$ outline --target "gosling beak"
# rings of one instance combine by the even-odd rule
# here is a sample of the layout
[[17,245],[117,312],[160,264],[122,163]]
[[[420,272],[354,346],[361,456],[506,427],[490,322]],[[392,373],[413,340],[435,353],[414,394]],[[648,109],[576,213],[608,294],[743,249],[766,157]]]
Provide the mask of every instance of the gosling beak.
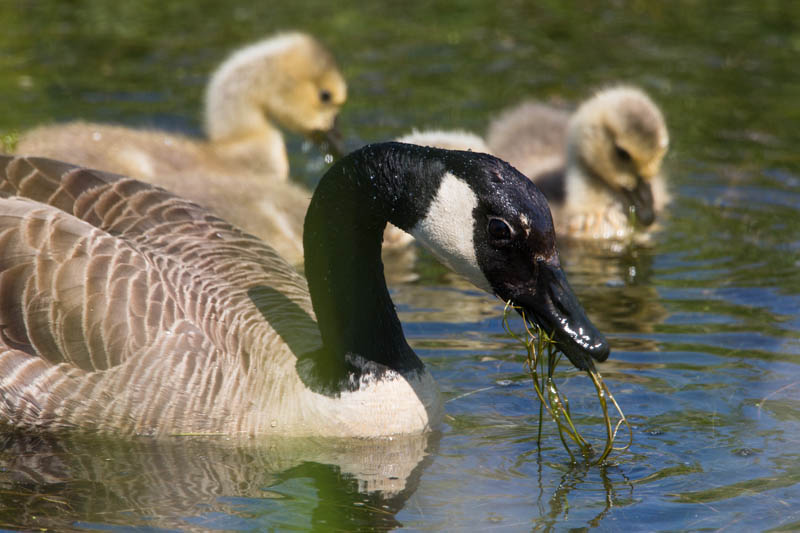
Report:
[[311,132],[310,137],[319,147],[322,152],[326,154],[330,154],[336,160],[340,159],[346,152],[342,136],[337,127],[338,117],[334,122],[333,126],[328,130],[318,130]]
[[548,333],[552,335],[558,348],[567,356],[574,366],[581,370],[588,370],[593,367],[592,358],[600,362],[605,361],[609,356],[610,348],[606,339],[592,323],[569,285],[562,269],[558,265],[539,260],[537,282],[535,292],[517,295],[512,301],[523,308],[526,315],[531,318]]
[[638,176],[636,186],[633,190],[623,189],[627,200],[638,222],[644,226],[650,226],[655,220],[654,203],[652,189],[650,183]]

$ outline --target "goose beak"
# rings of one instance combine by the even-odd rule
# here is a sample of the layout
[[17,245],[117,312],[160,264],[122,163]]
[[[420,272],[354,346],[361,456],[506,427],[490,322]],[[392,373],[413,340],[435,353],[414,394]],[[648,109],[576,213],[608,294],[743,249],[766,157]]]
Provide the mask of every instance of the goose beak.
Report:
[[644,226],[649,226],[655,221],[654,200],[651,185],[639,176],[637,179],[636,187],[632,190],[624,189],[624,193],[629,204],[638,222]]
[[538,264],[538,273],[535,292],[517,295],[512,301],[554,338],[559,349],[567,356],[574,366],[581,370],[588,370],[593,367],[592,358],[600,362],[608,358],[610,351],[609,344],[605,338],[588,318],[580,303],[569,285],[562,269],[556,264],[540,260]]
[[310,137],[319,147],[323,153],[332,155],[335,161],[344,156],[346,151],[342,136],[337,127],[338,118],[329,130],[318,130],[311,132]]

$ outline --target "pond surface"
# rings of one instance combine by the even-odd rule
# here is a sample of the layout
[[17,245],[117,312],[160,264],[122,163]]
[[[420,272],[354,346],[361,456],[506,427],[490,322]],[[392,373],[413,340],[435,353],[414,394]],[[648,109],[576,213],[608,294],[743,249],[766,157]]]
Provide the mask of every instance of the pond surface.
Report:
[[[550,422],[545,424],[541,449],[537,448],[538,409],[520,347],[503,335],[502,305],[453,278],[423,253],[417,281],[392,288],[410,343],[429,365],[447,399],[447,422],[440,434],[381,442],[247,441],[191,437],[161,441],[80,436],[65,438],[10,434],[0,435],[0,529],[147,531],[232,530],[478,530],[783,531],[800,529],[800,156],[800,4],[780,1],[572,2],[508,2],[498,8],[482,2],[283,2],[123,2],[93,1],[5,3],[0,20],[0,132],[7,137],[40,123],[80,118],[198,133],[200,100],[208,71],[233,48],[281,29],[298,28],[315,34],[333,49],[350,84],[350,98],[341,118],[343,133],[352,148],[424,127],[467,128],[483,134],[490,116],[526,97],[575,103],[598,87],[622,81],[640,85],[664,108],[673,141],[666,164],[675,201],[652,245],[611,249],[575,245],[561,250],[568,277],[594,321],[609,337],[614,353],[599,369],[633,425],[633,445],[600,467],[571,463]],[[604,439],[594,389],[586,377],[562,364],[557,375],[586,436],[595,443]],[[319,154],[297,137],[289,137],[294,177],[313,183],[325,169]]]

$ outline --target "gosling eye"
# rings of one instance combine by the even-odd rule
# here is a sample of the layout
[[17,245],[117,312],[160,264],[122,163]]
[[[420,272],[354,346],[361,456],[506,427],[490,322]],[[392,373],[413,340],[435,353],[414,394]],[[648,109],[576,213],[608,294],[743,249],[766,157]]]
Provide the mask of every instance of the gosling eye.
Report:
[[616,155],[621,161],[626,162],[630,162],[632,158],[629,152],[623,148],[619,146],[615,146],[615,151]]
[[319,98],[321,102],[326,103],[330,102],[332,99],[332,95],[330,91],[326,89],[322,89],[319,93]]
[[489,219],[487,226],[487,232],[492,243],[496,245],[503,245],[508,244],[511,240],[513,232],[509,224],[504,219],[493,217]]

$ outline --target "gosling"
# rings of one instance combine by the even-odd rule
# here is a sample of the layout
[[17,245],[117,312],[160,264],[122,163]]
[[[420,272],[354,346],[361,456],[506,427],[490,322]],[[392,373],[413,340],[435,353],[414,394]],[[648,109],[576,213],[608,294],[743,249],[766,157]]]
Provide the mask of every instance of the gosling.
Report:
[[646,237],[655,226],[654,222],[669,201],[669,196],[661,168],[669,143],[668,131],[662,113],[653,101],[640,89],[628,86],[620,86],[600,91],[584,102],[573,114],[536,102],[525,102],[500,114],[489,126],[486,142],[493,154],[508,161],[535,182],[548,197],[553,214],[556,230],[561,235],[581,239],[628,239],[637,234]]

